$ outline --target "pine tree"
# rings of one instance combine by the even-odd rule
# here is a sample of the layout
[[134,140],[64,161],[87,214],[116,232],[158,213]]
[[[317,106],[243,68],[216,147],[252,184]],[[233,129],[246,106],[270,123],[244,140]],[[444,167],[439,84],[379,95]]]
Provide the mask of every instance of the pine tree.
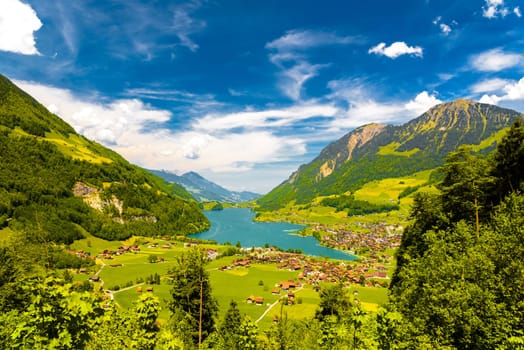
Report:
[[209,275],[205,268],[208,261],[207,255],[200,249],[194,247],[187,252],[177,257],[174,268],[169,272],[173,285],[171,292],[172,300],[169,306],[172,313],[184,313],[184,318],[189,321],[193,330],[193,340],[200,345],[205,338],[214,331],[214,319],[217,313],[218,308],[215,300],[212,296]]

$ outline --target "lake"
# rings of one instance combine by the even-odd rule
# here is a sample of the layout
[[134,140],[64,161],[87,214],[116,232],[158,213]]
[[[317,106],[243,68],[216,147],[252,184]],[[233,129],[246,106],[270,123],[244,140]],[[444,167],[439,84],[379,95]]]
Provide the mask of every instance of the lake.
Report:
[[324,256],[336,259],[353,260],[357,258],[350,254],[320,245],[314,236],[303,237],[295,233],[299,231],[305,226],[287,223],[276,223],[254,222],[253,219],[255,215],[250,209],[238,208],[225,208],[227,209],[216,211],[204,211],[211,223],[211,228],[207,231],[190,236],[205,240],[213,240],[219,243],[229,242],[234,245],[237,241],[244,247],[262,247],[266,244],[277,246],[285,250],[300,248],[305,254],[322,257]]

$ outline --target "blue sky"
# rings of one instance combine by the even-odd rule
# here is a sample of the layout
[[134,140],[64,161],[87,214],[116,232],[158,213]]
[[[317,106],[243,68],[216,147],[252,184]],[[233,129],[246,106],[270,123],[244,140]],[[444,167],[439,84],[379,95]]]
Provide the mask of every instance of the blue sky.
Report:
[[265,193],[287,178],[299,165],[311,161],[323,147],[360,125],[372,122],[403,123],[419,115],[437,103],[466,98],[524,111],[524,1],[504,0],[305,1],[221,1],[55,0],[0,0],[0,71],[87,137],[114,149],[132,162],[143,167],[181,172],[195,171],[228,188]]

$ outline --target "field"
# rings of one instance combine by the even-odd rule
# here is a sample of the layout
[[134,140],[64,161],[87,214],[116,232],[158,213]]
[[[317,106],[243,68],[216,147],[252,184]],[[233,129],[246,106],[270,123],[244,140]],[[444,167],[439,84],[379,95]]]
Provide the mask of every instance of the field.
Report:
[[[106,290],[108,295],[112,295],[119,306],[125,309],[132,308],[134,302],[141,293],[146,293],[147,287],[153,287],[153,293],[160,298],[162,309],[159,321],[164,322],[169,318],[170,312],[168,308],[171,286],[165,274],[174,266],[176,257],[186,249],[182,242],[167,241],[158,239],[132,238],[124,242],[108,242],[92,236],[76,242],[72,245],[73,249],[90,251],[95,254],[106,249],[116,250],[120,245],[139,244],[140,252],[130,252],[107,259],[97,259],[97,265],[89,269],[87,273],[79,273],[74,276],[75,281],[83,281],[97,272],[102,281],[95,285]],[[284,294],[281,290],[277,296],[271,293],[279,281],[297,280],[298,271],[280,270],[276,264],[253,264],[249,267],[240,267],[229,270],[219,270],[221,266],[229,265],[239,256],[226,256],[211,261],[207,267],[210,277],[213,295],[219,303],[219,320],[223,317],[232,299],[236,302],[241,313],[249,316],[253,321],[257,321],[260,328],[265,329],[271,325],[274,316],[284,311],[288,318],[301,319],[313,317],[319,302],[319,294],[308,285],[298,288],[295,295],[299,304],[284,306],[277,301]],[[372,311],[387,300],[387,289],[381,288],[354,286],[350,291],[357,290],[364,309]],[[145,283],[147,277],[158,273],[161,277],[161,285]],[[264,297],[263,306],[245,302],[249,296]],[[202,247],[219,251],[225,250],[225,246],[201,244]],[[163,262],[152,263],[148,261],[152,255],[163,259]],[[170,248],[161,248],[165,244],[170,244]],[[141,286],[142,292],[136,290]],[[260,318],[267,311],[266,315]]]
[[[324,197],[318,197],[309,205],[298,205],[291,203],[285,207],[272,212],[261,212],[257,218],[257,221],[281,221],[304,224],[344,225],[349,228],[355,228],[355,223],[367,223],[386,222],[390,224],[397,224],[406,225],[413,199],[414,193],[421,192],[437,192],[437,189],[431,185],[427,185],[432,170],[416,173],[407,177],[389,178],[377,181],[373,181],[368,183],[354,193],[355,199],[367,201],[374,204],[398,203],[401,209],[388,212],[354,216],[348,216],[347,211],[338,211],[334,208],[319,205]],[[398,200],[399,195],[408,188],[416,188],[415,192]]]

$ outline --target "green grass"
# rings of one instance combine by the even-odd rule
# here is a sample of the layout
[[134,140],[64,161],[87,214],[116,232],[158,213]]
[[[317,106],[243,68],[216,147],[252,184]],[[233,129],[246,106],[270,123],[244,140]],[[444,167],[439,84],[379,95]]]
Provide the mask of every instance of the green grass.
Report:
[[[100,272],[100,277],[104,282],[104,289],[111,289],[118,285],[121,289],[114,293],[115,301],[124,309],[132,308],[140,293],[136,291],[137,278],[143,279],[157,272],[161,277],[161,285],[153,285],[154,289],[153,293],[160,299],[162,310],[159,317],[161,322],[167,321],[170,315],[168,304],[171,297],[170,292],[171,286],[165,277],[169,269],[175,266],[175,259],[186,249],[181,242],[170,242],[173,246],[167,250],[160,247],[168,241],[157,239],[135,237],[123,242],[109,242],[91,236],[72,244],[73,248],[86,250],[91,249],[94,253],[108,249],[116,249],[121,245],[127,245],[138,244],[142,250],[138,253],[126,253],[109,260],[97,260],[98,265],[93,267],[85,274],[74,274],[74,281],[82,282],[97,271],[102,265],[106,264]],[[222,319],[229,306],[231,299],[236,302],[241,313],[245,314],[255,321],[265,312],[269,304],[273,304],[280,296],[271,295],[272,290],[279,281],[293,279],[297,280],[298,272],[278,269],[276,264],[253,264],[248,268],[239,268],[231,270],[219,271],[219,267],[230,264],[237,256],[221,258],[211,261],[207,267],[209,272],[213,295],[218,302],[219,307],[218,322]],[[303,289],[296,293],[296,300],[301,299],[302,303],[283,307],[282,311],[286,313],[288,318],[295,319],[304,319],[313,317],[320,301],[318,293],[312,290],[311,286],[305,285]],[[361,300],[364,310],[375,311],[379,305],[387,302],[387,290],[383,288],[373,288],[354,286],[349,291],[359,290],[358,298]],[[277,304],[259,323],[260,329],[267,329],[272,323],[273,316],[280,314],[280,304]],[[251,295],[264,297],[264,305],[247,304],[246,299]],[[149,263],[149,257],[153,254],[166,260],[161,263]],[[220,251],[227,248],[223,246],[213,245],[199,245],[203,247],[216,249]],[[146,289],[149,285],[142,282],[143,293],[147,293]],[[158,248],[147,248],[152,243],[158,243]],[[123,264],[118,267],[111,267],[110,264]],[[133,285],[128,290],[125,285]]]
[[[271,294],[272,290],[279,281],[297,278],[298,273],[285,270],[278,270],[274,264],[255,264],[248,268],[244,268],[228,271],[224,271],[214,270],[210,272],[210,277],[214,295],[219,303],[219,314],[223,315],[228,308],[231,300],[237,301],[240,312],[246,314],[254,321],[260,317],[266,309],[268,304],[275,302],[280,297]],[[260,306],[246,303],[246,299],[251,295],[264,297],[264,305]],[[263,286],[259,285],[259,281],[263,281]]]
[[379,147],[379,151],[376,153],[379,155],[388,155],[401,156],[408,157],[417,153],[417,152],[421,150],[418,148],[414,148],[408,151],[397,151],[397,150],[401,145],[401,144],[397,142],[393,142],[385,146],[381,146]]
[[59,133],[53,132],[46,132],[46,137],[41,139],[55,144],[62,153],[74,159],[87,161],[95,164],[112,163],[112,160],[106,157],[96,154],[88,148],[88,141],[85,139],[77,135],[71,135],[67,138]]
[[355,192],[355,199],[368,201],[369,203],[381,204],[393,201],[396,201],[400,193],[409,187],[414,187],[422,185],[428,181],[432,170],[420,172],[407,177],[389,178],[378,181],[369,182],[360,189]]

